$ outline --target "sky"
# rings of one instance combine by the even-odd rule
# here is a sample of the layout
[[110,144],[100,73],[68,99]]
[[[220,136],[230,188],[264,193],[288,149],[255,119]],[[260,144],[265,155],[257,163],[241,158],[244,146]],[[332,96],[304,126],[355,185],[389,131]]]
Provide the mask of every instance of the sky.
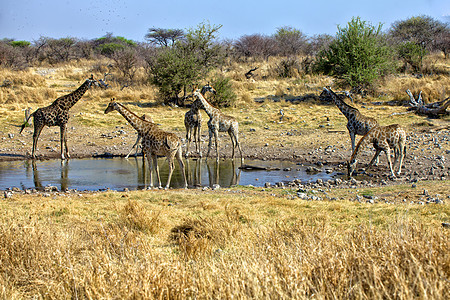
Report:
[[383,30],[389,29],[393,22],[407,19],[414,16],[426,15],[442,22],[450,22],[450,0],[351,0],[347,1],[337,0],[280,0],[276,1],[258,0],[225,0],[219,1],[191,0],[187,1],[165,0],[108,0],[104,1],[80,0],[0,0],[0,39],[7,38],[18,40],[34,41],[42,36],[54,38],[72,37],[82,39],[92,39],[101,37],[109,33],[139,42],[145,41],[145,36],[149,28],[180,29],[195,29],[202,23],[222,26],[218,33],[218,38],[235,40],[245,35],[259,34],[266,35],[273,35],[279,28],[287,26],[300,30],[309,37],[319,34],[327,34],[334,35],[337,31],[337,26],[345,27],[352,18],[357,16],[373,25],[383,24]]

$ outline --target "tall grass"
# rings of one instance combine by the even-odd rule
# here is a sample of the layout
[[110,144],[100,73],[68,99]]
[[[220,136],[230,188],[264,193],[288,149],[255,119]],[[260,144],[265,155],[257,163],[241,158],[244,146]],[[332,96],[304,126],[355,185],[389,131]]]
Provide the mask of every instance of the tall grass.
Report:
[[[58,298],[117,298],[147,297],[184,298],[188,297],[243,298],[302,298],[306,297],[323,298],[425,298],[446,299],[450,296],[448,278],[450,264],[448,235],[440,230],[431,230],[424,233],[420,226],[411,222],[396,224],[387,232],[365,226],[349,232],[341,232],[327,225],[311,220],[293,225],[277,224],[270,228],[242,226],[226,223],[222,221],[218,223],[205,222],[196,229],[205,232],[187,235],[179,243],[178,254],[162,254],[154,251],[151,242],[139,232],[127,231],[117,225],[101,226],[87,230],[82,227],[62,231],[56,230],[50,223],[43,227],[33,224],[18,224],[4,223],[0,229],[2,254],[1,282],[9,284],[4,287],[3,296],[16,294],[27,297]],[[234,235],[222,235],[231,227],[237,227]]]
[[[403,213],[392,216],[383,213],[390,226],[379,226],[366,219],[353,226],[344,221],[340,224],[333,218],[319,212],[322,205],[297,204],[310,213],[292,217],[288,213],[295,205],[264,196],[247,196],[235,199],[222,209],[217,205],[225,195],[196,196],[167,192],[155,198],[144,193],[131,194],[130,200],[117,200],[121,196],[90,198],[85,199],[93,209],[87,218],[83,218],[85,208],[77,201],[57,200],[47,203],[38,199],[34,205],[25,200],[17,202],[13,212],[3,214],[0,225],[0,297],[9,299],[36,298],[60,299],[65,298],[120,298],[173,298],[177,299],[196,298],[249,298],[386,299],[448,299],[450,295],[450,251],[449,232],[444,228],[424,225],[422,218],[416,220]],[[286,217],[263,218],[265,206],[277,210],[286,210]],[[164,205],[166,197],[183,202],[182,207],[172,212]],[[339,214],[352,218],[346,211],[355,209],[344,202],[328,208],[340,209]],[[107,202],[113,203],[109,216],[93,218]],[[48,210],[54,211],[65,206],[64,214],[48,214]],[[385,210],[384,206],[367,208],[373,213]],[[149,202],[160,206],[161,210],[149,210]],[[207,213],[199,213],[200,206]]]

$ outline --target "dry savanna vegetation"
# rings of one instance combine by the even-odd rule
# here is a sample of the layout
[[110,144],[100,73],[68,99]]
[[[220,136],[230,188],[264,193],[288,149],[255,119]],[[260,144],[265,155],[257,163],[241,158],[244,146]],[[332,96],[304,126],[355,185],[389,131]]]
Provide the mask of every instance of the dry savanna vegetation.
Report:
[[[160,191],[19,193],[0,199],[0,299],[154,299],[185,298],[322,299],[450,299],[450,233],[449,180],[440,180],[420,180],[414,183],[403,181],[363,188],[325,188],[318,192],[323,194],[323,201],[307,201],[296,197],[297,189],[238,187],[211,191],[198,189]],[[282,58],[270,57],[260,61],[254,77],[248,79],[243,75],[255,66],[253,61],[233,61],[210,73],[204,83],[217,76],[229,77],[237,101],[221,110],[239,120],[243,150],[246,156],[257,158],[262,147],[273,149],[273,153],[288,153],[282,159],[308,159],[303,154],[328,145],[338,146],[336,155],[342,163],[349,157],[350,140],[345,127],[347,120],[332,103],[325,103],[318,99],[324,85],[340,91],[333,77],[309,73],[297,73],[283,79],[273,73]],[[110,80],[110,89],[92,88],[71,110],[68,141],[73,155],[78,153],[109,152],[118,155],[125,155],[135,140],[134,132],[120,115],[103,113],[110,99],[115,98],[139,115],[146,113],[163,128],[184,137],[183,118],[187,108],[163,105],[158,89],[148,83],[148,73],[141,67],[136,69],[131,86]],[[48,106],[53,100],[74,90],[92,73],[96,79],[104,78],[111,60],[104,57],[98,60],[86,59],[65,63],[42,64],[19,70],[3,67],[0,72],[0,101],[2,153],[24,157],[31,151],[32,128],[27,128],[22,135],[18,134],[26,109]],[[448,58],[440,53],[432,53],[424,58],[422,68],[428,76],[417,76],[407,72],[390,75],[375,83],[368,97],[355,96],[353,105],[383,125],[399,123],[410,133],[420,133],[431,128],[448,131],[449,115],[434,119],[407,112],[407,88],[416,96],[421,90],[425,103],[440,101],[448,97],[450,82]],[[53,157],[48,149],[59,147],[58,133],[47,128],[41,136],[39,153]],[[100,134],[117,131],[118,126],[130,133],[118,142],[100,138]],[[445,199],[438,204],[416,203],[426,192]],[[426,151],[429,157],[449,155],[440,146]],[[373,203],[354,199],[374,196],[380,200]]]
[[[449,297],[450,248],[448,228],[441,227],[441,221],[448,221],[450,212],[448,205],[370,204],[349,201],[352,190],[332,190],[330,196],[337,196],[337,201],[313,201],[293,200],[286,190],[262,190],[254,188],[235,187],[227,190],[208,191],[188,190],[85,193],[77,195],[28,195],[0,202],[2,212],[0,230],[0,296],[5,299],[42,298],[151,298],[259,298],[330,298],[445,299]],[[409,187],[395,186],[376,189],[384,194],[388,202],[412,193]],[[448,182],[437,184],[424,181],[420,187],[443,192],[450,190]],[[361,194],[373,193],[373,190],[357,190]]]
[[[168,299],[203,298],[228,298],[407,299],[445,299],[450,297],[450,230],[440,224],[450,222],[450,204],[428,205],[410,204],[410,199],[421,194],[423,189],[442,195],[448,195],[449,181],[422,181],[413,189],[409,183],[361,189],[327,189],[327,201],[308,201],[295,198],[295,189],[237,187],[212,191],[189,190],[31,194],[18,194],[0,201],[0,297],[4,299],[43,298],[105,299],[148,298]],[[249,66],[235,64],[223,72],[230,77],[238,99],[234,107],[223,109],[240,120],[244,146],[257,148],[265,143],[310,149],[332,143],[350,145],[347,133],[343,135],[318,133],[319,126],[327,123],[324,116],[332,118],[331,132],[345,130],[346,120],[333,105],[319,103],[318,97],[322,87],[334,83],[330,77],[317,75],[285,80],[270,78],[269,71],[274,58],[261,68],[258,79],[247,80],[241,75]],[[3,134],[14,132],[23,121],[23,110],[29,106],[35,108],[47,105],[57,97],[73,90],[92,73],[98,78],[103,74],[94,70],[92,61],[49,68],[31,68],[26,71],[1,70],[0,82],[9,78],[14,83],[12,88],[0,88]],[[139,113],[147,113],[162,126],[184,136],[182,118],[186,110],[158,105],[156,90],[146,85],[136,85],[122,90],[118,88],[90,90],[73,109],[72,126],[101,133],[118,125],[127,126],[118,114],[103,115],[103,110],[113,96]],[[421,123],[443,125],[449,118],[434,120],[412,114],[392,114],[404,112],[405,107],[370,104],[377,101],[407,100],[406,89],[427,91],[428,97],[438,100],[445,95],[450,77],[441,75],[418,78],[406,75],[388,78],[380,88],[380,97],[369,99],[356,99],[355,107],[370,107],[364,113],[377,118],[382,124],[399,123],[409,131],[420,130]],[[373,204],[353,201],[356,195],[378,195],[384,200]],[[294,128],[303,133],[300,137],[280,137],[279,132]],[[285,110],[283,122],[279,122],[279,109]],[[244,133],[256,127],[255,137]],[[265,140],[259,138],[264,126]]]

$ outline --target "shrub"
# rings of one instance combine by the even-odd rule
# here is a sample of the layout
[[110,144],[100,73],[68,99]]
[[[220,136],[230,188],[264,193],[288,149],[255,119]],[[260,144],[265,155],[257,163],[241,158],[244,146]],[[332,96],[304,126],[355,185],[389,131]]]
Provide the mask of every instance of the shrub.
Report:
[[216,106],[217,107],[227,107],[232,106],[235,104],[237,97],[232,88],[231,79],[226,77],[221,76],[216,78],[212,81],[212,85],[216,91],[216,94],[213,99],[212,104]]
[[358,17],[351,20],[345,28],[338,27],[338,32],[335,40],[332,41],[328,49],[319,51],[316,69],[326,74],[331,75],[341,80],[346,84],[350,85],[355,92],[359,92],[370,87],[376,79],[390,71],[390,59],[388,47],[384,44],[381,34],[382,25],[380,24],[376,27],[368,24]]
[[411,65],[415,73],[416,72],[421,71],[422,67],[423,58],[427,53],[426,49],[415,43],[411,42],[405,42],[407,43],[403,43],[398,46],[398,56],[407,64]]
[[98,46],[97,49],[99,52],[99,53],[108,57],[111,57],[116,51],[125,49],[125,46],[121,44],[113,43],[106,43]]
[[275,64],[275,65],[272,69],[273,74],[277,77],[282,78],[291,78],[297,76],[298,76],[300,69],[301,71],[301,66],[298,60],[294,57],[291,57],[280,60],[280,62]]
[[179,95],[183,90],[186,95],[187,88],[197,82],[214,67],[218,66],[222,63],[220,46],[214,42],[217,32],[222,26],[211,26],[207,24],[200,24],[196,29],[188,31],[185,41],[176,41],[172,47],[167,47],[161,48],[157,55],[149,57],[147,60],[150,82],[159,88],[159,92],[165,103],[175,102],[179,103]]

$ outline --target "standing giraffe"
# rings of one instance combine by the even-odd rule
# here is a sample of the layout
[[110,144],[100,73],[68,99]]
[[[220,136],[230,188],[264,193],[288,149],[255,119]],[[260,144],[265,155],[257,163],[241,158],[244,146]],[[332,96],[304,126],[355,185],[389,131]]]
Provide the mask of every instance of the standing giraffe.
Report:
[[[140,147],[139,143],[141,140],[141,136],[138,132],[138,135],[134,145],[132,147],[129,152],[126,156],[125,158],[128,159],[130,155],[133,150],[134,149],[135,149],[135,153],[134,156],[137,157],[138,151]],[[141,119],[142,119],[149,122],[153,122],[152,118],[151,117],[146,115],[147,114],[143,114],[141,117]]]
[[208,157],[212,146],[212,140],[213,134],[215,138],[216,152],[216,161],[219,161],[219,145],[218,132],[228,132],[231,139],[232,145],[232,160],[234,160],[235,154],[235,147],[237,146],[241,156],[241,164],[243,164],[243,158],[241,149],[240,144],[238,138],[238,123],[236,119],[230,116],[225,115],[218,109],[212,106],[203,96],[200,91],[201,90],[197,90],[193,93],[202,104],[202,107],[210,118],[208,122],[209,138],[208,150],[206,157]]
[[38,109],[28,116],[25,123],[21,127],[20,133],[22,132],[28,122],[29,118],[33,115],[34,130],[33,137],[32,158],[35,159],[35,154],[39,136],[44,126],[60,126],[61,160],[70,158],[67,143],[66,126],[69,119],[69,110],[84,94],[91,86],[93,84],[98,85],[97,81],[95,81],[92,74],[78,89],[69,94],[57,98],[53,103],[48,106]]
[[[370,168],[383,150],[386,154],[389,166],[392,177],[396,177],[393,170],[398,162],[399,164],[398,170],[395,174],[400,175],[403,161],[406,151],[406,134],[399,124],[392,124],[394,125],[382,126],[378,126],[373,128],[365,135],[361,138],[352,154],[350,161],[348,163],[348,175],[351,176],[356,167],[358,152],[368,144],[372,143],[376,150],[376,152],[369,164],[366,170]],[[395,157],[394,164],[391,164],[390,149],[393,149]]]
[[[362,115],[359,110],[345,103],[343,99],[332,91],[331,88],[324,87],[323,91],[334,100],[334,102],[339,109],[342,113],[348,120],[347,127],[351,139],[352,151],[356,150],[355,149],[355,139],[356,135],[360,135],[364,136],[371,129],[378,126],[378,122],[373,118]],[[346,95],[350,98],[348,94]]]
[[157,161],[157,156],[164,156],[168,159],[169,171],[167,183],[165,189],[169,188],[174,166],[174,158],[176,157],[179,163],[183,177],[184,183],[184,187],[187,188],[187,184],[184,164],[182,160],[182,152],[181,141],[177,135],[161,130],[155,123],[146,121],[139,117],[129,110],[123,105],[117,102],[112,98],[104,113],[106,114],[116,109],[130,124],[138,133],[142,138],[143,153],[147,158],[150,169],[150,187],[153,187],[152,169],[155,169],[158,181],[158,187],[161,188],[161,183]]
[[[189,154],[189,149],[190,143],[192,139],[192,134],[193,136],[196,150],[200,157],[202,157],[201,148],[201,126],[202,118],[199,110],[202,106],[201,100],[197,99],[192,104],[190,110],[186,112],[184,121],[186,130],[187,149],[185,155],[187,158]],[[215,89],[211,85],[207,84],[207,85],[203,86],[200,92],[204,97],[207,91],[216,94]]]

